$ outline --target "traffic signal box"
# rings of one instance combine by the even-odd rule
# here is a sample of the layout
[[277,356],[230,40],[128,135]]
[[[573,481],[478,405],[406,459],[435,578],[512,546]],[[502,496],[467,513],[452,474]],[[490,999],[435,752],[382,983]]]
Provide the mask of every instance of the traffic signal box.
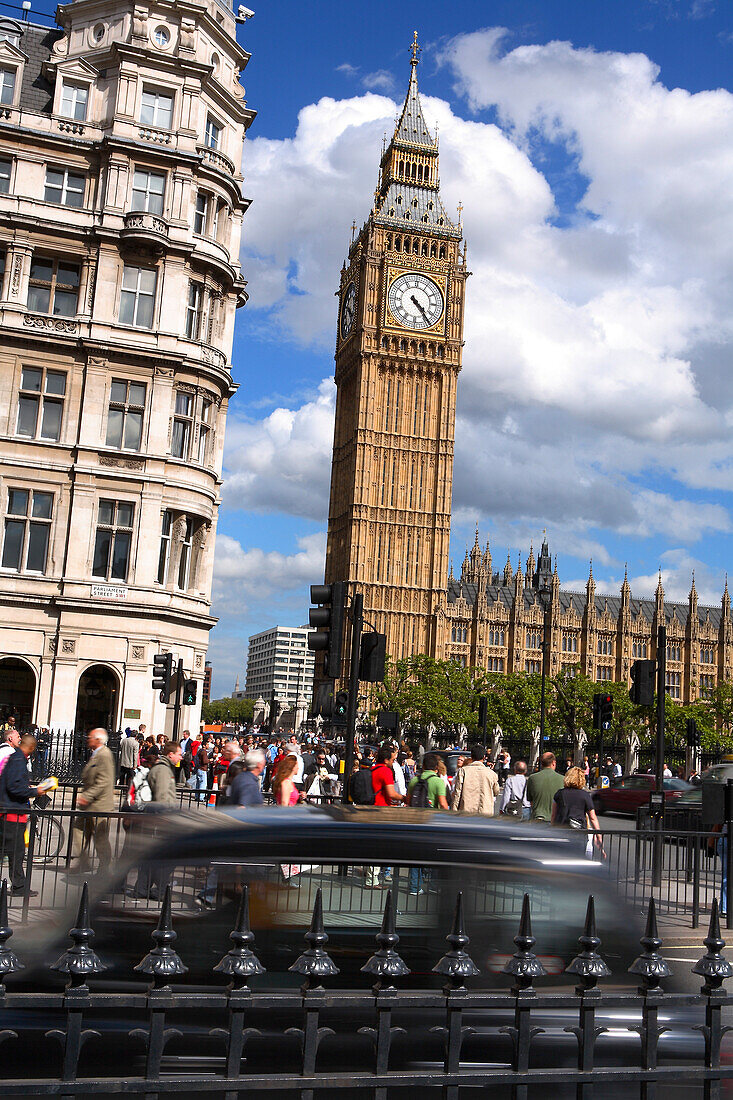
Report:
[[595,693],[593,697],[593,727],[597,730],[607,730],[611,727],[613,712],[613,696],[607,693]]
[[362,633],[361,642],[361,652],[359,668],[359,681],[374,683],[384,681],[386,658],[386,635],[375,632]]
[[309,650],[318,651],[325,651],[324,664],[324,675],[331,679],[338,679],[341,674],[341,661],[345,612],[346,587],[344,582],[335,582],[329,585],[312,585],[310,589],[311,601],[319,606],[309,609],[309,625],[317,629],[308,634],[307,642]]
[[167,703],[170,697],[171,691],[172,670],[173,656],[171,652],[161,654],[155,654],[153,660],[153,671],[152,686],[153,690],[159,690],[160,694],[160,702]]
[[192,706],[196,704],[197,696],[197,681],[194,679],[187,679],[184,684],[183,693],[183,706]]
[[637,660],[632,665],[630,671],[632,685],[629,692],[629,696],[632,702],[638,705],[650,706],[654,705],[655,685],[656,665],[654,660]]

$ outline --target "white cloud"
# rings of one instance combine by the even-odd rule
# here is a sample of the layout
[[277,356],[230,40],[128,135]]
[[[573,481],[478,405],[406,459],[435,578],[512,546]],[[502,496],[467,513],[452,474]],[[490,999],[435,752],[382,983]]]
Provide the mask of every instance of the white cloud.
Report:
[[224,587],[229,594],[234,586],[238,586],[245,594],[260,600],[270,593],[288,591],[301,588],[307,583],[316,582],[323,576],[326,540],[325,531],[299,537],[297,541],[300,550],[288,556],[277,551],[266,552],[254,547],[245,550],[239,541],[226,534],[217,536],[214,572],[214,583],[215,591]]
[[387,70],[378,70],[365,74],[362,78],[361,83],[367,89],[381,91],[387,94],[391,93],[395,88],[395,80],[393,75]]
[[279,407],[261,421],[230,420],[227,430],[223,498],[226,507],[265,512],[282,512],[321,520],[325,518],[329,491],[335,393],[334,379],[322,379],[316,397],[295,409]]

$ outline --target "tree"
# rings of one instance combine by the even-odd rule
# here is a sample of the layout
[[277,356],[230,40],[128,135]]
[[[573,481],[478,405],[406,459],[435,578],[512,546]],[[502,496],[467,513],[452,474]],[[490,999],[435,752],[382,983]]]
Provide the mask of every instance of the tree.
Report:
[[202,703],[202,720],[207,723],[230,721],[240,723],[251,723],[254,713],[254,701],[250,699],[240,699],[224,698]]
[[388,662],[384,682],[376,687],[372,700],[372,708],[396,711],[402,724],[426,732],[432,725],[443,738],[453,736],[457,727],[466,726],[475,737],[477,730],[478,696],[486,692],[487,674],[477,670],[463,667],[454,661],[440,661],[425,655],[415,655],[408,658]]

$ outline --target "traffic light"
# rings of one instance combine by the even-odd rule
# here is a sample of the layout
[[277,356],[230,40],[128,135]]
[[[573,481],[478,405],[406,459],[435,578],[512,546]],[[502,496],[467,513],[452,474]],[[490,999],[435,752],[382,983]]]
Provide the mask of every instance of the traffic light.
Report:
[[656,668],[654,660],[637,660],[632,665],[630,671],[632,685],[629,692],[629,696],[632,702],[638,705],[652,706],[654,702],[655,686],[655,676]]
[[347,720],[348,692],[344,691],[338,691],[334,697],[332,711],[332,725],[345,726]]
[[187,679],[184,684],[183,695],[183,705],[188,706],[193,706],[196,704],[197,696],[197,681],[194,679]]
[[369,632],[362,635],[361,642],[361,653],[359,667],[359,677],[360,681],[375,683],[384,681],[386,658],[386,635],[374,632]]
[[486,726],[488,715],[488,702],[486,696],[480,696],[478,703],[478,727],[483,730]]
[[325,650],[324,669],[325,676],[336,679],[341,676],[342,639],[344,622],[346,587],[344,582],[335,582],[329,585],[312,585],[310,589],[311,601],[321,606],[309,609],[309,625],[318,629],[308,634],[308,649],[316,651]]
[[695,749],[699,747],[699,735],[695,718],[688,718],[686,721],[686,735],[687,747]]
[[329,719],[332,717],[333,701],[333,681],[328,681],[323,682],[318,686],[315,703],[315,716]]
[[160,701],[164,703],[168,702],[171,691],[172,665],[173,661],[172,652],[155,654],[153,660],[153,668],[152,689],[160,691]]
[[597,730],[608,730],[611,726],[613,710],[613,699],[612,695],[605,693],[595,693],[593,697],[593,727]]

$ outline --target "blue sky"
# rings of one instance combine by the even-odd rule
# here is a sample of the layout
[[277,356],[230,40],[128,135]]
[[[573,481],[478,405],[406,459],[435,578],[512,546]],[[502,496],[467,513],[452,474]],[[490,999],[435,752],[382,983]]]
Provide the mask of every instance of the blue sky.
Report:
[[452,553],[457,568],[478,522],[483,540],[489,535],[496,568],[538,542],[545,526],[565,584],[584,585],[591,556],[599,590],[618,591],[627,561],[634,595],[651,594],[660,565],[669,597],[686,598],[693,568],[700,599],[718,603],[731,554],[733,283],[733,27],[729,5],[712,0],[584,0],[389,4],[262,3],[238,35],[253,57],[243,76],[248,104],[259,112],[244,148],[245,191],[255,200],[244,221],[242,262],[251,298],[238,317],[232,370],[240,388],[230,408],[212,611],[221,619],[211,638],[215,696],[226,694],[244,671],[247,636],[277,622],[296,626],[307,619],[308,583],[322,580],[333,409],[334,292],[352,231],[369,214],[383,132],[390,132],[409,77],[409,44],[417,27],[423,48],[419,77],[426,120],[440,123],[442,195],[450,211],[462,200],[469,259],[464,367],[459,383]]

